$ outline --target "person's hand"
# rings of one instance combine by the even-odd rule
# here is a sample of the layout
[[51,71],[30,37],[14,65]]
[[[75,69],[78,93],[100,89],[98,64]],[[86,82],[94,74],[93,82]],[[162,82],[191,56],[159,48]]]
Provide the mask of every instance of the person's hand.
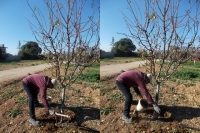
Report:
[[142,95],[138,95],[138,100],[139,100],[143,99]]
[[157,104],[153,104],[153,107],[155,111],[159,114],[160,114],[160,109],[158,105]]
[[55,113],[56,112],[52,109],[49,109],[49,113],[50,115],[54,115]]

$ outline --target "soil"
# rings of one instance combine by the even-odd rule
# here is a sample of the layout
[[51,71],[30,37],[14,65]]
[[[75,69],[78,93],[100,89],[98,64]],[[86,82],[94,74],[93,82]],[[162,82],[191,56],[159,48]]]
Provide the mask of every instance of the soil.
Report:
[[[101,78],[101,89],[100,94],[101,92],[100,106],[101,110],[100,129],[101,133],[163,133],[167,132],[174,133],[183,133],[185,132],[190,133],[195,133],[200,132],[200,87],[200,83],[196,81],[181,81],[177,80],[173,82],[174,81],[168,81],[161,86],[160,95],[159,99],[158,104],[161,110],[161,115],[156,115],[151,104],[147,109],[140,112],[135,112],[136,107],[137,103],[137,97],[134,91],[132,91],[133,97],[133,101],[130,114],[133,118],[133,123],[129,124],[125,123],[121,118],[124,105],[125,98],[118,89],[115,84],[117,76],[121,71],[120,69],[116,70],[113,64],[111,71],[113,71],[112,76],[108,75]],[[148,90],[155,100],[156,85],[150,86],[152,85],[147,85]],[[133,68],[145,72],[146,68],[144,66],[139,68]],[[125,66],[121,67],[124,68]]]
[[[28,111],[29,113],[28,104],[28,98],[26,93],[23,89],[21,80],[24,76],[24,73],[26,77],[27,72],[34,73],[32,68],[27,71],[23,68],[16,71],[21,74],[21,77],[14,77],[17,75],[13,75],[13,81],[12,79],[1,82],[2,87],[0,89],[0,132],[5,133],[59,133],[63,132],[68,133],[78,133],[99,132],[100,128],[100,92],[99,83],[92,83],[82,82],[72,85],[71,88],[66,88],[66,94],[65,105],[63,114],[70,116],[69,118],[62,117],[62,123],[61,121],[61,117],[56,115],[50,115],[46,109],[44,108],[42,104],[38,107],[35,108],[36,114],[36,118],[40,121],[39,125],[35,127],[28,122],[29,116]],[[61,90],[51,89],[47,91],[47,95],[52,97],[52,101],[51,106],[57,113],[60,113],[60,106]],[[45,75],[50,75],[51,71],[49,70],[42,71],[39,69],[37,73],[41,73]],[[40,95],[38,95],[38,99],[41,103]]]
[[[94,84],[84,83],[74,84],[71,88],[67,88],[66,95],[66,99],[64,111],[64,114],[69,115],[70,118],[64,118],[61,124],[61,116],[50,116],[43,106],[36,108],[36,117],[40,122],[39,126],[35,127],[28,122],[29,115],[28,114],[28,101],[27,96],[21,85],[21,81],[22,75],[20,79],[12,80],[15,78],[14,74],[12,79],[1,83],[2,87],[0,89],[0,132],[9,133],[35,133],[39,132],[46,133],[59,133],[63,132],[74,133],[87,133],[91,132],[112,133],[158,133],[171,132],[176,133],[181,132],[189,132],[194,133],[200,132],[200,96],[200,83],[196,82],[186,81],[175,82],[167,81],[166,85],[162,85],[158,104],[162,111],[163,116],[156,117],[152,106],[150,106],[142,112],[134,113],[137,102],[136,96],[134,92],[132,92],[133,96],[133,104],[131,108],[131,115],[135,121],[131,124],[126,124],[121,119],[122,112],[124,104],[124,98],[120,91],[116,88],[115,81],[118,74],[123,70],[129,70],[132,64],[130,62],[130,67],[127,63],[119,68],[115,68],[117,64],[110,67],[109,73],[102,71],[102,67],[100,68],[101,74],[101,84]],[[52,97],[52,102],[51,106],[59,113],[61,90],[47,90],[48,95]],[[149,92],[154,98],[155,90],[155,86],[148,85]],[[51,75],[49,70],[39,72],[45,75]],[[138,70],[145,71],[145,69],[140,64]],[[187,87],[184,84],[194,84],[196,85]],[[23,73],[23,68],[21,71],[17,70],[19,73]],[[111,107],[107,110],[103,110],[107,107]],[[100,107],[101,109],[101,118],[100,115]],[[103,77],[103,73],[107,73]],[[18,112],[16,116],[14,112]]]

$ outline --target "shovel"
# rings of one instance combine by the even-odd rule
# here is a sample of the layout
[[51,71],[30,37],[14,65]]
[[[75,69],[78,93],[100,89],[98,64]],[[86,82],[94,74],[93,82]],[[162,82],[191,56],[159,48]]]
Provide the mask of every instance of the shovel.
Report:
[[60,116],[66,117],[69,118],[71,117],[68,115],[66,115],[55,112],[55,115]]

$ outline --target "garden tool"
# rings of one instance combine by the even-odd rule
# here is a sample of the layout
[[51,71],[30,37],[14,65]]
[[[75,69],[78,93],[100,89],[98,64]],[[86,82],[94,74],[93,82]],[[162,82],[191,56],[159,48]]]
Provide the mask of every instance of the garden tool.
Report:
[[66,115],[55,112],[55,115],[60,116],[66,117],[69,118],[71,117],[68,115]]
[[137,106],[136,107],[136,111],[141,111],[146,108],[148,108],[148,103],[145,99],[141,99],[140,101],[139,99]]

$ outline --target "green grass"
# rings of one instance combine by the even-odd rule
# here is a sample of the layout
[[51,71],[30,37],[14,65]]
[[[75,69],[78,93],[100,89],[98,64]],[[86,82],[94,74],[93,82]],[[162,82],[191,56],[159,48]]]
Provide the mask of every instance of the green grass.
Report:
[[113,87],[113,84],[104,84],[104,82],[100,82],[101,86],[100,84],[100,96],[102,96],[106,94],[107,92],[107,94],[112,92],[109,92],[113,90],[117,87],[114,85]]
[[105,95],[108,91],[107,87],[105,86],[100,86],[100,96],[101,96]]
[[110,100],[114,100],[118,99],[120,95],[117,93],[115,94],[110,94],[108,99]]
[[82,84],[83,81],[87,82],[98,83],[99,83],[100,79],[100,63],[98,62],[93,63],[89,68],[88,68],[84,70],[82,74],[81,73],[76,81],[76,83]]
[[[83,69],[83,73],[79,74],[75,74],[74,77],[75,77],[79,76],[78,77],[75,82],[75,83],[79,84],[83,84],[87,82],[87,84],[90,83],[94,83],[92,84],[97,83],[101,82],[100,81],[100,63],[98,62],[96,62],[94,63],[90,66],[84,70]],[[93,89],[94,89],[98,88],[98,84],[97,86],[95,85],[94,84]],[[66,79],[69,79],[70,77],[70,75],[66,75]],[[72,79],[74,78],[72,77],[71,77]]]
[[103,58],[105,59],[101,59],[101,61],[108,62],[112,62],[112,59],[108,58]]
[[98,62],[96,62],[92,64],[91,68],[98,68],[99,70],[100,66],[100,63]]
[[100,83],[96,84],[95,83],[93,84],[87,84],[94,90],[95,90],[99,88],[100,88]]
[[100,110],[101,115],[107,115],[111,112],[114,111],[114,110],[110,104],[109,106],[107,106],[103,108],[101,108],[101,112]]
[[17,108],[18,109],[14,109],[9,112],[8,116],[12,117],[13,118],[14,118],[22,112]]
[[200,62],[196,62],[195,66],[193,62],[194,61],[189,61],[187,62],[182,64],[180,68],[179,67],[178,71],[173,74],[170,78],[170,80],[176,82],[177,86],[178,85],[182,84],[187,87],[194,86],[196,85],[196,82],[200,81]]
[[11,88],[7,88],[4,92],[0,94],[0,99],[2,99],[6,100],[12,98],[14,95],[15,97],[16,92],[17,93],[16,89]]
[[23,96],[22,97],[18,97],[16,100],[16,104],[17,103],[24,105],[27,104],[27,97]]
[[200,68],[200,62],[196,62],[195,65],[193,61],[188,61],[188,62],[181,64],[186,67],[196,68]]
[[200,79],[200,73],[198,69],[188,68],[183,68],[179,70],[172,75],[172,78],[184,80],[185,80]]
[[[189,61],[187,62],[182,64],[180,68],[179,68],[177,72],[176,72],[171,76],[171,80],[178,80],[176,79],[185,80],[189,80],[196,81],[194,80],[200,81],[200,62],[196,62],[195,66],[193,62],[194,61]],[[185,86],[193,86],[192,84],[188,85],[188,84]]]
[[79,80],[80,80],[88,82],[99,82],[100,80],[100,71],[98,70],[94,70],[90,69],[92,70],[86,70],[86,72],[84,72],[84,73],[80,75]]
[[108,100],[110,100],[116,103],[117,103],[124,100],[123,96],[122,98],[121,95],[118,93],[114,93],[116,94],[111,94],[108,96]]

